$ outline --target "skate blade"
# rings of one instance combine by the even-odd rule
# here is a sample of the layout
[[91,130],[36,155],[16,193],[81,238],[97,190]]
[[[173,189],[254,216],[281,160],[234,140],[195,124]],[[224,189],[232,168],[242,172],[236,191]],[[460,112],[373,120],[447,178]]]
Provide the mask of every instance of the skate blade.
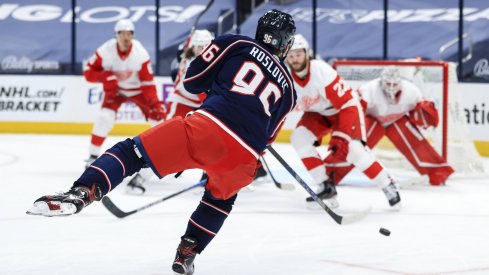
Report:
[[76,208],[73,204],[69,203],[65,203],[57,204],[60,208],[57,210],[51,210],[46,202],[36,202],[30,209],[26,211],[26,214],[32,215],[49,217],[62,216],[68,216],[73,214],[76,212]]
[[140,196],[144,195],[145,191],[146,190],[141,188],[135,187],[131,187],[127,186],[126,190],[126,194],[134,196]]
[[[331,209],[336,209],[340,207],[339,203],[335,197],[332,198],[323,200],[324,203]],[[322,210],[322,207],[315,201],[307,202],[306,200],[306,208],[312,210]]]
[[394,211],[400,211],[402,208],[402,204],[403,203],[399,202],[398,203],[392,206],[391,207],[390,209]]

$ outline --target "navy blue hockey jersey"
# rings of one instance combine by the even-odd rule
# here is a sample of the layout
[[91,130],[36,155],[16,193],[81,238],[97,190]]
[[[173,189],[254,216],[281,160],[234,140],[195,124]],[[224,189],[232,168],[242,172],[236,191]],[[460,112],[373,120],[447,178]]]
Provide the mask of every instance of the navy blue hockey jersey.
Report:
[[189,66],[184,82],[185,89],[192,93],[208,92],[206,99],[199,109],[203,110],[213,115],[229,128],[258,153],[264,150],[268,141],[280,127],[287,114],[295,107],[296,95],[291,77],[285,66],[267,45],[245,36],[237,35],[224,35],[216,38]]

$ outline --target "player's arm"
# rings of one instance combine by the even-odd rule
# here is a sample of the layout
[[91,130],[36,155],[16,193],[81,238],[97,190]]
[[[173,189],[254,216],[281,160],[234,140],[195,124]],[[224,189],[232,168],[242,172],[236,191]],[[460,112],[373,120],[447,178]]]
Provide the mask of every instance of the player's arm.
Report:
[[416,125],[425,129],[429,128],[430,126],[437,127],[439,122],[438,112],[433,101],[425,100],[421,100],[409,113],[409,118],[412,123]]
[[85,78],[88,82],[99,83],[103,83],[105,93],[115,93],[118,89],[118,84],[117,79],[113,73],[108,71],[104,71],[102,64],[102,57],[96,51],[95,53],[86,64],[84,68],[83,74]]
[[333,157],[337,158],[338,160],[345,161],[349,151],[349,144],[352,139],[359,139],[364,140],[362,126],[363,128],[364,115],[357,93],[352,91],[350,87],[339,75],[335,74],[335,79],[325,87],[325,96],[339,112],[338,126],[337,130],[332,133],[332,137],[329,143],[329,148],[332,152]]
[[140,86],[142,94],[149,107],[149,118],[157,121],[162,120],[165,116],[165,109],[163,103],[158,99],[156,87],[154,83],[154,77],[151,63],[149,59],[147,61],[143,62],[138,74],[140,81]]
[[403,88],[406,89],[405,92],[409,92],[414,98],[417,103],[413,109],[409,113],[409,118],[412,123],[416,125],[425,129],[429,128],[430,126],[437,127],[439,120],[438,112],[433,101],[428,100],[423,97],[421,92],[419,88],[410,83],[403,84]]
[[183,83],[186,90],[191,93],[198,94],[210,90],[212,84],[222,61],[224,59],[222,55],[226,47],[226,45],[220,40],[213,40],[202,52],[202,53],[193,60],[187,70]]

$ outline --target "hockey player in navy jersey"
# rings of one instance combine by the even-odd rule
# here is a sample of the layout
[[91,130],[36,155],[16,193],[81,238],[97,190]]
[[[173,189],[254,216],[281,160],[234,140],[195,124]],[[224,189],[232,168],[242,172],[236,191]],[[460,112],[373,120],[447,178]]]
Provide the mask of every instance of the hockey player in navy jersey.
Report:
[[217,233],[231,211],[239,190],[252,181],[259,166],[259,156],[274,139],[286,116],[295,106],[296,96],[292,80],[283,62],[294,40],[295,24],[291,15],[277,10],[270,10],[259,19],[255,39],[238,35],[226,35],[216,38],[191,64],[187,71],[183,86],[191,93],[207,92],[207,99],[196,112],[184,118],[178,117],[164,122],[133,138],[118,143],[104,153],[76,180],[69,192],[38,198],[27,214],[51,216],[76,214],[94,201],[100,199],[120,184],[123,179],[148,166],[160,177],[186,169],[197,168],[207,171],[209,177],[202,200],[189,220],[186,231],[181,239],[172,268],[176,272],[182,274],[193,274],[195,256],[203,251]]

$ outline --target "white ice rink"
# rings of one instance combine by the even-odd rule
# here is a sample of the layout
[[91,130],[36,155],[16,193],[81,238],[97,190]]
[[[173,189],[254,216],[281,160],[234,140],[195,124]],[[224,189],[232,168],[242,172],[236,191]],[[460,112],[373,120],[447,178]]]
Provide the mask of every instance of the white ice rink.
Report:
[[[444,187],[417,186],[401,189],[403,208],[398,212],[390,210],[382,192],[356,173],[347,180],[351,183],[338,187],[340,207],[337,212],[347,215],[371,205],[374,209],[367,218],[355,224],[339,226],[323,211],[307,209],[305,203],[306,192],[297,183],[294,191],[280,191],[270,182],[256,183],[254,192],[241,191],[233,210],[219,234],[196,260],[196,274],[222,275],[295,274],[489,274],[489,181],[487,177],[454,175]],[[81,213],[72,217],[50,218],[26,215],[25,212],[38,197],[58,191],[66,191],[81,173],[88,150],[89,136],[15,135],[0,135],[0,274],[172,274],[171,266],[179,238],[184,232],[189,216],[198,204],[203,191],[195,189],[124,219],[119,219],[111,215],[101,203],[96,202]],[[197,182],[200,177],[199,171],[186,171],[179,180],[172,177],[151,181],[145,197],[126,196],[124,183],[109,196],[124,210],[131,210]],[[306,179],[310,181],[290,145],[278,144],[274,147]],[[273,172],[281,182],[295,182],[270,154],[266,156]],[[393,232],[389,238],[378,233],[380,226]],[[108,139],[107,146],[122,138],[117,137]]]

